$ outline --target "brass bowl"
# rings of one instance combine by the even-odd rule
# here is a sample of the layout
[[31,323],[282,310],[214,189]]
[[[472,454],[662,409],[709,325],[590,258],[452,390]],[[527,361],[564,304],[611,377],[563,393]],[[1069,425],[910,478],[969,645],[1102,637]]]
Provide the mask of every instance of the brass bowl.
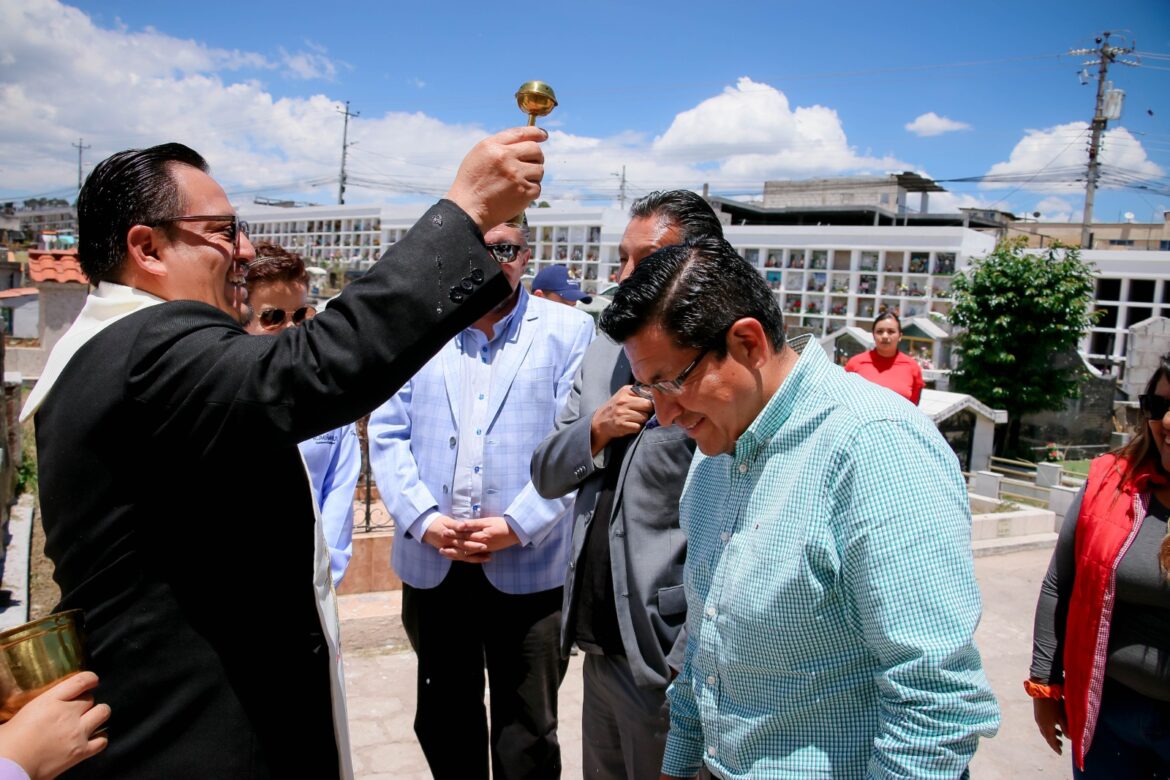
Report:
[[83,648],[84,622],[81,610],[71,610],[54,614],[0,633],[0,723],[6,722],[27,703],[61,680],[84,669],[85,663]]
[[523,83],[515,94],[517,104],[521,111],[529,115],[529,125],[534,125],[536,117],[548,115],[558,104],[552,87],[542,81],[531,81]]

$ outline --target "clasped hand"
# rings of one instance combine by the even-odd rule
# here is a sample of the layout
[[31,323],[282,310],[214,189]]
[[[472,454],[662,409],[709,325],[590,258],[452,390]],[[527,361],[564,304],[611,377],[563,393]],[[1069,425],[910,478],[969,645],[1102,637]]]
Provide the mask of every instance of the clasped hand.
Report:
[[501,515],[476,519],[458,520],[439,514],[431,523],[424,535],[424,541],[437,548],[441,555],[451,560],[472,563],[485,563],[491,559],[491,553],[520,543],[519,538]]
[[639,432],[653,414],[654,407],[652,402],[635,394],[630,385],[625,385],[594,412],[590,425],[592,454],[596,456],[612,439],[633,435]]

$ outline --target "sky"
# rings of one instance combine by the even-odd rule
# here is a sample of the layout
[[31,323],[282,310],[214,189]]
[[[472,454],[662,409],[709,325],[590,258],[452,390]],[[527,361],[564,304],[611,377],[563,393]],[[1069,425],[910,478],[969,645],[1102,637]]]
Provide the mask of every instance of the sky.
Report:
[[1097,221],[1159,221],[1170,206],[1170,0],[944,3],[909,0],[893,5],[868,0],[659,3],[551,0],[509,7],[479,2],[232,2],[0,0],[0,201],[76,196],[80,144],[84,174],[101,158],[122,149],[180,140],[201,152],[238,207],[261,197],[336,204],[346,100],[350,108],[346,203],[425,203],[445,193],[465,152],[483,136],[525,121],[512,96],[521,82],[539,78],[554,87],[560,106],[538,123],[548,129],[544,199],[557,204],[612,205],[624,181],[627,198],[656,189],[689,188],[741,199],[760,198],[764,181],[914,171],[934,178],[950,191],[930,196],[932,211],[984,206],[1049,220],[1080,220],[1097,70],[1069,50],[1092,47],[1105,30],[1115,45],[1133,46],[1138,67],[1112,64],[1109,77],[1126,95],[1121,119],[1109,123],[1101,154],[1107,182],[1096,194]]

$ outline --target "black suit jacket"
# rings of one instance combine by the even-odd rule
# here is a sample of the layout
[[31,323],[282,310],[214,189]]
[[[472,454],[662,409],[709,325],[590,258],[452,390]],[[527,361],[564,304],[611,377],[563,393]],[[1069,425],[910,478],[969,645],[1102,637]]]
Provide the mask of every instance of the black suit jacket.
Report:
[[102,678],[95,697],[112,705],[107,751],[77,767],[71,777],[194,778],[337,777],[338,765],[329,694],[328,657],[312,586],[314,531],[311,493],[295,444],[366,414],[399,388],[436,350],[510,292],[475,225],[455,205],[442,201],[364,277],[354,283],[313,321],[274,337],[249,336],[225,314],[203,303],[170,301],[135,313],[105,328],[74,355],[36,415],[41,498],[46,543],[63,595],[60,607],[84,609],[91,666]]

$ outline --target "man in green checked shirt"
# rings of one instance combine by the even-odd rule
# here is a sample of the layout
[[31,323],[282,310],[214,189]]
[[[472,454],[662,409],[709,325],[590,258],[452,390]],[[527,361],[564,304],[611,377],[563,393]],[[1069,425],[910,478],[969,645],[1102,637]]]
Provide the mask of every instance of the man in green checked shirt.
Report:
[[660,425],[679,424],[699,447],[681,500],[680,517],[689,542],[685,573],[689,640],[683,669],[669,691],[671,721],[662,778],[692,778],[703,764],[718,778],[959,778],[965,774],[980,737],[994,735],[999,712],[972,639],[981,610],[971,557],[969,503],[956,458],[929,419],[899,396],[836,367],[811,335],[785,343],[782,313],[761,275],[720,240],[662,249],[641,262],[601,318],[601,328],[625,348],[640,393],[652,398]]

